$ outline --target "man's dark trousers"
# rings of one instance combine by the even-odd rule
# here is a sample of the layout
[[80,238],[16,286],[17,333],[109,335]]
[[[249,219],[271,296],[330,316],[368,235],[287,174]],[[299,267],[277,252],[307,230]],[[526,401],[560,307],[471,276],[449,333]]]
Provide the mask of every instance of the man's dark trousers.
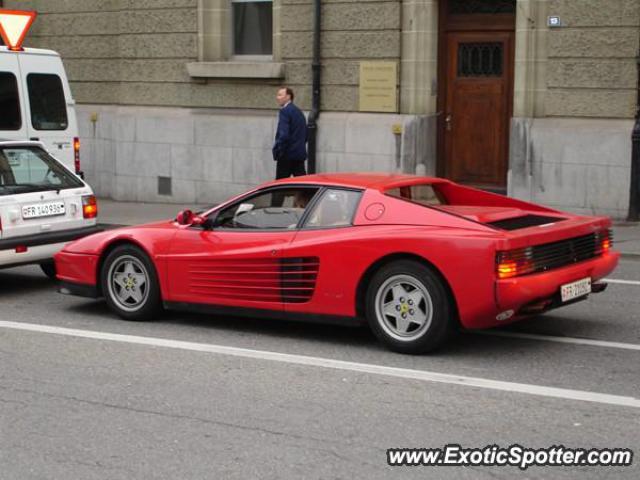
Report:
[[282,158],[277,161],[276,172],[276,179],[287,178],[291,176],[299,176],[306,175],[305,164],[305,160],[295,160],[293,161],[286,158]]
[[273,148],[273,157],[277,162],[276,179],[282,178],[286,178],[292,175],[297,176],[306,174],[304,162],[307,157],[306,147],[307,133],[306,121],[304,115],[297,106],[291,102],[279,110],[279,115],[278,124],[275,141]]

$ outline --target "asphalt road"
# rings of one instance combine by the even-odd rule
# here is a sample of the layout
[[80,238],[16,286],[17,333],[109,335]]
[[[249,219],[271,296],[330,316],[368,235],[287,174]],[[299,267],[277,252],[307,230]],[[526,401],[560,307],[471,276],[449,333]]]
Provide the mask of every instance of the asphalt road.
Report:
[[[212,317],[170,312],[152,323],[127,323],[112,315],[103,302],[60,295],[36,266],[0,271],[0,479],[84,479],[417,478],[640,478],[640,261],[625,259],[611,278],[639,283],[614,283],[601,295],[499,331],[461,334],[435,355],[405,356],[385,351],[366,329],[304,324],[272,320]],[[636,453],[632,467],[531,467],[523,472],[515,467],[388,467],[387,448],[438,448],[451,443],[480,448],[495,444],[505,447],[515,443],[532,449],[560,445],[573,448],[630,448]]]

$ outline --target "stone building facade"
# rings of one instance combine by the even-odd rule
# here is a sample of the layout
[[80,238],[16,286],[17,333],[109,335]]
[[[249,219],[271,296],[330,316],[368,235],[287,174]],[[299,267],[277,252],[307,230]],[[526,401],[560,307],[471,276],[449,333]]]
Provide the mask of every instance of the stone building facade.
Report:
[[[436,174],[560,208],[623,218],[628,208],[632,129],[638,93],[637,59],[640,48],[640,2],[633,0],[322,0],[321,57],[321,112],[318,130],[317,171],[398,171]],[[87,177],[99,194],[121,200],[211,203],[275,176],[270,150],[276,125],[275,89],[285,83],[296,91],[296,103],[308,111],[311,107],[311,68],[314,0],[275,0],[271,2],[219,0],[4,0],[4,8],[37,9],[38,16],[26,45],[56,50],[62,54],[78,109],[82,142],[82,161]],[[396,108],[390,112],[362,112],[360,71],[364,61],[397,65]],[[239,3],[254,4],[256,23],[237,23],[248,7]]]

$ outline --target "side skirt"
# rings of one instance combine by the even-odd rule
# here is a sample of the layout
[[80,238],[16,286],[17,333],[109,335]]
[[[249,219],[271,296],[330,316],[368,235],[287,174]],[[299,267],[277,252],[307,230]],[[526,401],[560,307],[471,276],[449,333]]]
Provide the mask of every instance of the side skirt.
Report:
[[278,319],[301,322],[325,324],[331,324],[347,326],[359,326],[365,324],[365,320],[358,317],[347,317],[318,314],[313,314],[272,310],[236,307],[180,302],[168,302],[164,301],[162,306],[167,310],[184,311],[201,314],[241,316],[250,317]]

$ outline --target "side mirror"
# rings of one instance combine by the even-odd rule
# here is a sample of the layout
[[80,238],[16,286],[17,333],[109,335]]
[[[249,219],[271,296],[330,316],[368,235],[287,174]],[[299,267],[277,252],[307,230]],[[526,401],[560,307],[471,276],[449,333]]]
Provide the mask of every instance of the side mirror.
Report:
[[176,217],[176,222],[181,225],[188,225],[192,224],[194,216],[194,214],[191,210],[187,209],[179,212]]
[[201,226],[208,227],[209,219],[196,214],[192,211],[187,209],[179,212],[176,218],[176,222],[181,225]]

